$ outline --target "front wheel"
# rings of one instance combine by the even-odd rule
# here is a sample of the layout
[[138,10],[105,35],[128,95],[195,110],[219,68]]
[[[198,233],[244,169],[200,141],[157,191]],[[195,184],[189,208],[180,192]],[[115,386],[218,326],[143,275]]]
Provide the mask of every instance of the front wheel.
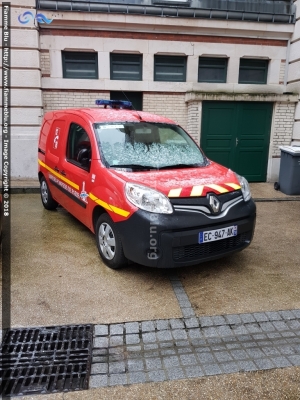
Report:
[[102,259],[106,265],[110,268],[115,269],[119,269],[123,267],[127,264],[127,260],[124,255],[122,243],[118,232],[115,224],[109,216],[108,214],[102,214],[99,218],[96,225],[96,239],[98,250]]
[[58,204],[53,198],[49,189],[46,179],[43,176],[40,180],[40,186],[41,198],[43,206],[48,210],[53,210],[57,208]]

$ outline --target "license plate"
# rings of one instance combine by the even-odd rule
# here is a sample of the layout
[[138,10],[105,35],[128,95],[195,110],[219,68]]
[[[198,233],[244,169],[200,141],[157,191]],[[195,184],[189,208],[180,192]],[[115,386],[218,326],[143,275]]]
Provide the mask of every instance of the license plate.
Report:
[[235,226],[231,226],[219,229],[201,232],[199,234],[199,243],[203,243],[215,241],[224,239],[238,235],[237,234],[237,225],[233,225]]

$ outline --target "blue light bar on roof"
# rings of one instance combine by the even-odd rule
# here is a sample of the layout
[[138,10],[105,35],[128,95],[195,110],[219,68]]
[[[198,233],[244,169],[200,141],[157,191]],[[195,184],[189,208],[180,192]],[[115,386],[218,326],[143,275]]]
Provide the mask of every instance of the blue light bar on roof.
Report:
[[112,100],[105,100],[101,99],[95,101],[96,105],[104,105],[104,108],[108,108],[106,107],[108,106],[115,109],[132,109],[132,104],[130,101]]

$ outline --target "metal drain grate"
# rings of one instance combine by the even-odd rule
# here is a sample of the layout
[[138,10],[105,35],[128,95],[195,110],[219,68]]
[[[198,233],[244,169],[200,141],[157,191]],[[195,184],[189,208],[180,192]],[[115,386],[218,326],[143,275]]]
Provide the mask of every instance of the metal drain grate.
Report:
[[92,325],[76,325],[72,326],[64,326],[14,329],[7,331],[3,339],[0,358],[1,362],[0,369],[1,384],[0,395],[5,396],[10,396],[36,394],[43,394],[57,392],[63,392],[87,389],[90,372],[92,341]]

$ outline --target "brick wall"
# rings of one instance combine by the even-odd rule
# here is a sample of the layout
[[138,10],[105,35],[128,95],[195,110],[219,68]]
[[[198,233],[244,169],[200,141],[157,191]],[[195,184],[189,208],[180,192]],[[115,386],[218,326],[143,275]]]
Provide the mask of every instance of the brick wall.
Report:
[[44,112],[58,109],[82,107],[95,107],[95,99],[110,99],[109,92],[94,92],[78,90],[79,91],[63,90],[43,90],[43,100]]
[[40,28],[40,36],[60,36],[87,37],[91,37],[125,39],[157,40],[172,41],[196,42],[215,43],[222,44],[223,43],[249,45],[278,46],[287,47],[287,40],[274,39],[243,37],[234,36],[208,35],[180,34],[154,32],[141,32],[127,31],[123,30],[121,34],[119,30],[106,31],[102,30],[74,29],[56,29]]
[[188,120],[187,129],[188,133],[192,136],[194,140],[198,143],[200,142],[200,113],[199,108],[201,104],[202,103],[196,102],[189,102],[188,105]]
[[[44,112],[58,109],[80,107],[95,107],[95,99],[109,99],[110,95],[109,92],[97,92],[73,90],[49,90],[43,89],[43,98]],[[180,124],[183,128],[187,129],[187,106],[185,102],[185,94],[151,94],[145,93],[143,99],[143,110],[149,112],[161,115],[171,119]]]
[[294,123],[295,103],[283,103],[279,102],[275,104],[273,124],[273,146],[272,157],[280,156],[280,151],[279,146],[284,145],[290,145],[292,137],[293,127]]
[[50,55],[48,50],[41,50],[40,53],[40,59],[41,71],[42,77],[50,77]]
[[[200,102],[193,102],[185,103],[185,94],[169,94],[145,93],[143,100],[143,110],[149,112],[164,116],[173,120],[186,129],[191,136],[199,143],[200,128],[201,110],[199,111]],[[58,109],[80,107],[95,107],[95,99],[110,99],[109,92],[98,92],[70,90],[43,90],[43,100],[44,112]],[[295,103],[289,103],[275,102],[273,125],[272,157],[280,156],[279,145],[289,145],[291,141],[294,121]]]
[[143,100],[143,109],[144,111],[164,116],[173,120],[183,127],[186,130],[188,125],[187,120],[187,105],[185,102],[185,94],[170,94],[144,93]]

